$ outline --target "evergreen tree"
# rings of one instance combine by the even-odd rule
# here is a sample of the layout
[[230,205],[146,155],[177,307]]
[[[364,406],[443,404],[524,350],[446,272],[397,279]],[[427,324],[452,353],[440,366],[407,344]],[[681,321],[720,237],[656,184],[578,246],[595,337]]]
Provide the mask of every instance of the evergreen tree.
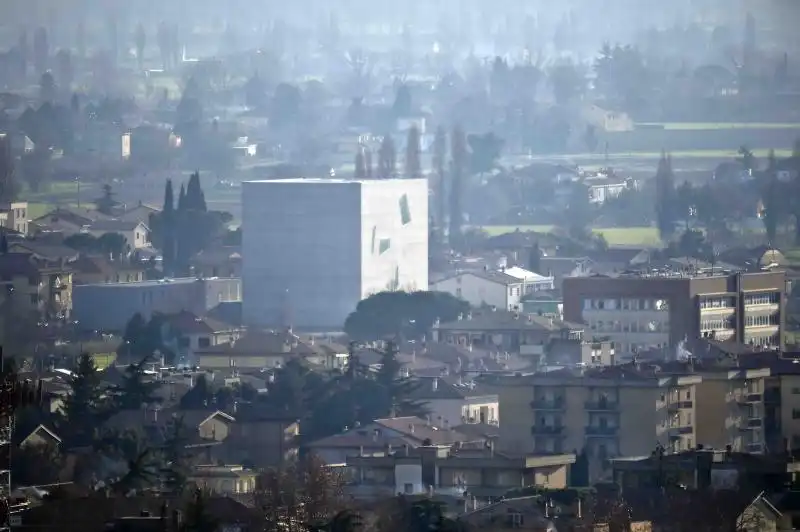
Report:
[[436,130],[433,147],[433,168],[436,178],[436,191],[435,195],[437,202],[436,213],[435,215],[440,234],[440,241],[444,243],[447,196],[446,185],[446,158],[447,144],[446,133],[444,127],[440,126]]
[[161,469],[161,482],[163,491],[172,496],[179,496],[185,488],[187,479],[190,472],[189,458],[186,447],[189,442],[188,433],[182,417],[176,417],[171,420],[167,428],[167,434],[162,449],[163,465]]
[[174,272],[175,262],[176,238],[176,221],[174,205],[173,188],[171,178],[166,181],[163,209],[160,216],[160,225],[163,268],[165,274],[171,274]]
[[184,184],[181,184],[177,204],[177,212],[184,212],[187,208],[186,197],[186,193]]
[[199,375],[196,380],[193,387],[180,398],[180,408],[187,410],[203,409],[208,407],[212,403],[214,395],[206,379],[205,375]]
[[114,393],[116,408],[119,410],[136,410],[141,409],[142,405],[153,405],[161,402],[161,399],[155,395],[160,386],[158,382],[146,376],[145,371],[149,357],[145,357],[137,363],[128,365],[124,371],[121,384],[115,388]]
[[11,148],[11,143],[8,135],[0,136],[0,203],[7,204],[15,201],[19,192],[19,186],[15,174],[15,163]]
[[372,179],[374,174],[373,167],[373,163],[372,152],[369,148],[365,148],[364,157],[365,175],[367,179]]
[[463,195],[463,182],[466,177],[467,160],[468,156],[466,138],[463,129],[458,125],[453,132],[451,140],[451,155],[452,159],[451,170],[449,237],[451,247],[457,247],[461,245],[463,217],[462,199]]
[[389,342],[382,354],[380,363],[381,367],[376,375],[375,379],[382,388],[384,398],[383,411],[378,413],[379,417],[410,416],[423,416],[427,414],[427,409],[422,403],[409,399],[417,384],[409,378],[404,378],[400,376],[401,365],[397,359],[398,349],[396,344]]
[[367,176],[367,171],[364,150],[360,148],[357,152],[355,157],[354,172],[354,179],[365,179]]
[[378,158],[377,179],[389,179],[394,177],[396,173],[396,152],[394,143],[390,135],[388,133],[383,140],[378,153]]
[[196,171],[191,175],[186,188],[185,207],[188,210],[194,210],[200,212],[207,212],[207,206],[200,182],[199,172]]
[[103,193],[101,197],[94,201],[98,211],[106,215],[111,215],[114,209],[118,204],[118,202],[114,200],[114,194],[110,184],[104,184],[102,188]]
[[671,158],[663,151],[659,161],[655,178],[656,196],[656,222],[660,235],[663,240],[667,240],[673,231],[675,219],[675,193],[674,174],[672,169]]
[[529,252],[528,265],[528,270],[535,273],[539,273],[544,274],[541,270],[541,252],[537,241],[531,248]]
[[146,34],[144,26],[140,22],[137,26],[135,36],[135,45],[136,49],[138,66],[140,70],[143,69],[144,59],[144,53],[146,42]]
[[207,509],[206,499],[204,494],[197,488],[192,499],[187,508],[186,515],[186,521],[181,527],[180,532],[214,532],[218,530],[219,524],[216,519],[211,516]]
[[49,55],[49,47],[47,31],[44,27],[39,27],[34,34],[33,55],[34,66],[36,74],[40,76],[46,72]]
[[89,354],[85,353],[80,356],[77,366],[73,371],[69,384],[70,390],[60,409],[59,416],[59,433],[62,437],[66,447],[86,446],[92,444],[96,435],[97,429],[114,413],[104,396],[101,386],[101,381],[93,360]]
[[405,164],[406,173],[406,177],[410,179],[422,177],[422,174],[420,158],[420,152],[421,148],[420,143],[420,132],[416,125],[414,125],[409,129],[407,139]]
[[784,216],[784,203],[787,199],[783,197],[779,181],[777,177],[777,162],[775,156],[774,149],[769,152],[767,167],[761,179],[761,195],[763,206],[763,210],[761,214],[769,244],[774,246],[776,240],[778,227]]

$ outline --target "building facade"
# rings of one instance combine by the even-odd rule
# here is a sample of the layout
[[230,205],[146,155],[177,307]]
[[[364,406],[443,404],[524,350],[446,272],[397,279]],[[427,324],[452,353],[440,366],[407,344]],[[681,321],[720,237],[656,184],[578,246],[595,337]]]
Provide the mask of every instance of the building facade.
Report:
[[784,320],[785,274],[781,271],[714,275],[664,272],[656,273],[638,273],[614,277],[602,276],[575,278],[565,278],[563,286],[565,320],[587,323],[587,333],[611,338],[621,353],[629,353],[655,347],[675,347],[684,340],[707,337],[766,347],[781,345]]
[[224,302],[241,300],[241,280],[234,278],[203,279],[187,278],[151,281],[108,283],[76,285],[73,290],[73,300],[74,318],[83,330],[123,331],[127,323],[134,314],[139,313],[145,319],[149,319],[154,313],[171,314],[186,311],[202,316],[219,303]]
[[307,328],[340,328],[359,301],[375,293],[388,290],[428,290],[428,188],[426,179],[352,180],[330,179],[290,179],[245,182],[243,186],[243,317],[246,324],[260,326],[291,325]]
[[697,375],[656,376],[653,372],[639,371],[618,366],[593,370],[564,370],[528,376],[502,378],[498,385],[499,405],[503,423],[499,428],[501,448],[513,452],[556,453],[584,451],[589,461],[592,479],[602,478],[609,458],[627,455],[649,455],[658,444],[671,451],[690,449],[696,445],[695,402],[696,386],[703,380]]

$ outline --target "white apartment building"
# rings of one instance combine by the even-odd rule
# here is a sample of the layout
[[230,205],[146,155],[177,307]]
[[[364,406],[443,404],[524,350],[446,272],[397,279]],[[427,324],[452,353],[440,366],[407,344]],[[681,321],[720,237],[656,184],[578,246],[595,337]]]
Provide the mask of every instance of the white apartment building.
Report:
[[332,179],[303,179],[250,181],[243,184],[243,318],[248,325],[267,326],[290,324],[296,327],[339,329],[360,300],[378,292],[389,290],[424,290],[428,288],[428,185],[425,179],[356,180]]

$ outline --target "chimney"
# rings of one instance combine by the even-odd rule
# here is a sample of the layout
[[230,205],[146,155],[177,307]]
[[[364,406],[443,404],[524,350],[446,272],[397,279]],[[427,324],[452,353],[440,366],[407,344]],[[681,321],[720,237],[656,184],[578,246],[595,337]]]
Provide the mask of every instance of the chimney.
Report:
[[404,444],[404,454],[406,457],[409,456],[409,446],[408,444]]
[[364,450],[363,446],[359,446],[359,457],[364,456]]
[[427,414],[426,417],[426,422],[427,426],[431,427],[431,418],[430,414]]
[[409,423],[408,427],[409,429],[409,431],[412,435],[414,432],[414,425],[413,423]]
[[438,390],[438,378],[436,377],[435,376],[432,380],[432,389],[434,392]]

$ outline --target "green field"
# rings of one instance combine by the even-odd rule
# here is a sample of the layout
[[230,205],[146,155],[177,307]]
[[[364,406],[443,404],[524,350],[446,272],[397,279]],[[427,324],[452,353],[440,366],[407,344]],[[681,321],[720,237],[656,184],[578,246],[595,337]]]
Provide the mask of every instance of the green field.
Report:
[[[623,228],[598,228],[592,229],[593,233],[603,235],[609,245],[616,246],[658,246],[661,242],[656,228],[652,227],[625,227]],[[494,225],[490,226],[484,226],[480,228],[490,236],[495,236],[516,231],[532,231],[542,233],[551,232],[555,227],[551,225],[522,225],[518,226],[506,225]]]
[[694,122],[668,122],[666,123],[636,123],[635,126],[640,127],[656,127],[668,130],[675,130],[679,131],[684,130],[718,130],[741,129],[800,129],[800,123],[728,123],[724,122],[718,123]]
[[[734,159],[740,156],[737,150],[679,150],[668,152],[672,159],[712,159],[717,160]],[[610,160],[652,160],[659,159],[663,153],[659,151],[634,151],[630,152],[611,152],[607,155]],[[588,160],[597,161],[605,158],[605,154],[597,153],[577,153],[571,154],[540,156],[528,157],[527,160]],[[773,151],[777,157],[783,158],[792,156],[792,150],[786,149],[778,149]],[[753,153],[755,157],[763,158],[769,155],[770,149],[754,149]]]

